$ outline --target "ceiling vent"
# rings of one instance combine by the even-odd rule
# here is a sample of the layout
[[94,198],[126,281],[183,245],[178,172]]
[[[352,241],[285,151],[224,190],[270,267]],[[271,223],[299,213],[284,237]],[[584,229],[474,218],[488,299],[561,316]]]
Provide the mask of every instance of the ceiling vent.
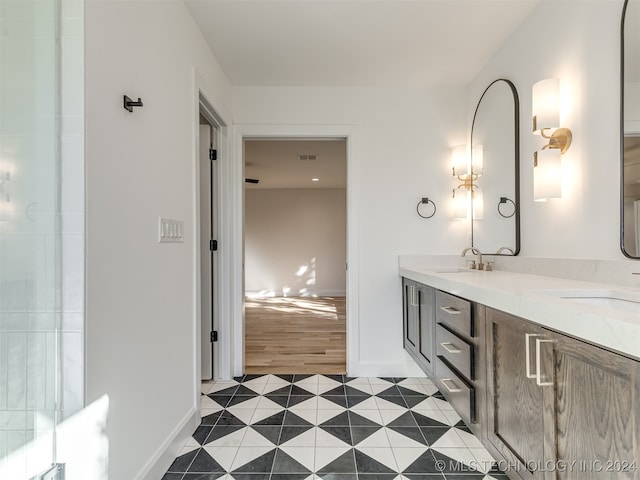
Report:
[[310,161],[318,159],[316,154],[299,154],[298,156],[298,160],[305,161]]

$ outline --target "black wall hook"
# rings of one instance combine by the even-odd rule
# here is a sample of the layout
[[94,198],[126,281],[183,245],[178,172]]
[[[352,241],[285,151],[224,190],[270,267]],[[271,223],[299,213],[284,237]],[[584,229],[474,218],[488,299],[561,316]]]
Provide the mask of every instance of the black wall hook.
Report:
[[[435,215],[437,208],[435,203],[430,199],[426,197],[423,197],[416,207],[417,214],[421,217],[427,219],[432,217]],[[431,213],[426,215],[422,213],[421,213],[420,209],[421,205],[428,205],[430,204],[432,208],[433,209]]]
[[139,96],[137,101],[133,100],[126,95],[124,95],[123,105],[125,109],[129,111],[129,112],[133,112],[133,108],[136,107],[143,107],[143,103],[140,97]]

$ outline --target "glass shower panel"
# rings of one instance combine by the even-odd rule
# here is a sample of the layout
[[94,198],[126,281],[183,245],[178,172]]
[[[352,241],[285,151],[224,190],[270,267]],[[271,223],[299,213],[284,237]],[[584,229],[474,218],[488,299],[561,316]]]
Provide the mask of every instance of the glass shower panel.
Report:
[[48,468],[55,460],[55,427],[58,421],[59,371],[59,333],[61,305],[59,186],[60,163],[59,116],[60,109],[59,90],[58,6],[56,0],[30,0],[4,1],[0,2],[0,384],[0,478],[28,479]]

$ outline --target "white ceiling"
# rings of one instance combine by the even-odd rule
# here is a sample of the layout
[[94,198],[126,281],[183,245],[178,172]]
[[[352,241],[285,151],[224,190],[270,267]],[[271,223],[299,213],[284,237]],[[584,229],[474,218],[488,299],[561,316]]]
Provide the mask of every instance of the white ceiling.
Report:
[[[263,140],[252,140],[244,141],[245,178],[252,178],[260,180],[258,184],[244,183],[247,189],[299,188],[346,188],[346,139],[300,140],[271,139]],[[299,160],[297,155],[310,155],[316,155],[316,160]],[[318,178],[319,182],[313,182],[311,178]]]
[[233,86],[403,86],[430,87],[442,85],[464,85],[471,81],[484,64],[541,0],[184,0],[187,6]]

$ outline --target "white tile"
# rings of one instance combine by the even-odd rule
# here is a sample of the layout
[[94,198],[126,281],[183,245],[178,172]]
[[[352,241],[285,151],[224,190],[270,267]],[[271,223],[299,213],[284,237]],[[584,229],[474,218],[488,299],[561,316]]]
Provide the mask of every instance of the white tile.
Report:
[[223,409],[222,408],[218,406],[217,408],[201,408],[200,413],[201,417],[203,418],[214,413],[218,412]]
[[[416,413],[432,419],[441,423],[444,425],[451,425],[451,424],[445,413],[439,410],[423,410],[415,412]],[[454,422],[454,424],[456,423],[458,422]]]
[[455,428],[451,428],[443,435],[436,441],[430,447],[437,448],[467,448],[463,441],[457,433]]
[[377,394],[382,392],[388,389],[388,388],[393,385],[387,382],[385,383],[372,383],[371,386],[372,394]]
[[480,448],[468,448],[476,460],[478,464],[476,468],[484,473],[486,473],[490,471],[496,461],[488,451],[484,447]]
[[407,407],[403,407],[396,404],[392,402],[390,402],[382,398],[374,397],[379,410],[401,410],[404,412],[403,413],[407,411]]
[[330,409],[318,409],[316,419],[317,424],[321,424],[339,415],[346,410]]
[[383,379],[375,377],[366,377],[369,379],[369,383],[372,385],[377,384],[386,385],[387,389],[388,388],[393,385],[393,383]]
[[251,428],[247,428],[245,435],[242,440],[241,447],[264,447],[273,446],[273,443],[269,440]]
[[387,425],[395,420],[406,412],[406,409],[384,410],[380,409],[379,412],[381,416],[383,424]]
[[462,440],[465,445],[470,448],[479,448],[483,449],[484,448],[482,444],[478,438],[474,434],[466,432],[461,430],[457,430],[457,434]]
[[[245,447],[238,447],[235,457],[231,466],[232,467],[226,470],[234,470],[245,465],[255,459],[274,449],[274,446],[268,447],[270,446],[256,447],[257,446]],[[209,452],[209,449],[206,450]]]
[[431,397],[427,400],[432,400],[433,402],[438,408],[444,412],[450,411],[454,411],[454,410],[450,403],[444,400],[443,400],[436,398]]
[[207,446],[212,447],[240,447],[243,443],[243,439],[249,427],[245,427],[227,435],[225,435],[211,442],[207,443]]
[[[261,397],[256,397],[251,401],[255,403],[255,408],[260,409],[283,409],[283,407],[277,403],[266,397],[259,396]],[[239,404],[239,406],[246,404],[249,404],[249,401]]]
[[350,447],[350,445],[331,434],[325,431],[321,428],[316,429],[316,445],[319,447]]
[[313,384],[300,384],[296,383],[295,385],[304,390],[310,393],[315,395],[319,394],[319,386],[317,383]]
[[349,446],[340,446],[338,447],[317,447],[315,450],[315,464],[314,471],[317,471],[325,467],[351,449]]
[[395,459],[392,449],[388,448],[364,447],[362,448],[358,447],[354,447],[358,450],[372,458],[396,472],[399,471],[397,463]]
[[278,409],[257,409],[255,410],[251,419],[251,424],[254,424],[269,417],[278,413],[284,410],[282,407]]
[[412,411],[416,411],[418,412],[426,410],[441,410],[438,402],[435,401],[438,399],[431,398],[427,398],[411,408]]
[[373,397],[371,397],[366,400],[357,404],[357,405],[348,409],[355,412],[359,412],[363,410],[378,410],[378,404],[376,403],[376,399]]
[[228,409],[232,414],[246,424],[252,424],[260,420],[253,420],[256,410],[252,409],[233,409],[235,410]]
[[391,448],[391,445],[389,439],[385,430],[381,428],[371,435],[367,437],[357,444],[356,446],[365,448],[368,447]]
[[334,383],[322,382],[318,383],[317,394],[320,395],[325,393],[341,385],[341,384],[335,381],[331,380]]
[[313,471],[314,467],[315,457],[315,448],[313,447],[280,446],[280,449],[286,453],[298,462],[309,470]]
[[317,419],[317,413],[318,411],[314,409],[300,408],[296,405],[288,410],[296,415],[313,424],[316,425]]
[[191,452],[195,450],[200,448],[200,445],[186,445],[179,451],[181,452],[177,455],[180,456],[181,456]]
[[[206,452],[222,467],[227,471],[231,471],[235,458],[238,452],[241,447],[212,447],[207,445],[203,447]],[[246,447],[249,448],[255,448],[253,447]]]
[[368,382],[364,383],[360,383],[350,382],[347,386],[351,387],[361,392],[371,395],[379,392],[374,392],[371,385]]
[[287,441],[280,445],[281,449],[283,446],[292,447],[316,447],[316,428],[311,428],[303,433]]
[[247,381],[242,383],[242,385],[259,394],[263,394],[267,383],[266,377],[260,377],[255,379]]
[[417,393],[425,395],[429,395],[430,394],[425,386],[421,384],[399,384],[399,386]]
[[200,404],[201,410],[204,409],[208,409],[212,411],[213,414],[213,412],[223,410],[223,407],[221,406],[206,395],[202,395],[200,400]]
[[447,420],[448,424],[452,426],[455,425],[461,421],[460,417],[455,411],[451,410],[452,411],[442,411],[445,416]]
[[335,380],[327,377],[323,375],[319,375],[318,378],[318,383],[321,384],[332,385],[333,387],[334,388],[340,385],[342,385],[342,383]]
[[318,407],[316,407],[320,410],[338,410],[345,411],[346,409],[335,403],[322,397],[318,397]]
[[[226,408],[233,413],[233,412],[239,410],[255,410],[256,408],[267,409],[279,408],[280,406],[269,400],[262,397],[242,397],[247,399],[242,402],[238,403]],[[263,400],[268,400],[264,403]],[[236,400],[239,397],[235,397]]]
[[374,422],[379,425],[383,425],[383,420],[379,410],[367,409],[358,410],[354,409],[350,409],[355,413]]
[[305,409],[309,410],[310,409],[317,410],[318,406],[318,399],[317,397],[313,397],[306,400],[297,404],[290,408],[290,410],[294,408],[298,410]]
[[465,466],[458,466],[452,465],[451,467],[459,471],[463,471],[467,468],[471,468],[473,469],[477,468],[477,461],[468,448],[464,447],[454,448],[444,448],[436,447],[432,446],[431,448],[435,451],[447,456],[454,460],[454,462],[460,462]]
[[385,427],[384,429],[386,433],[389,440],[390,445],[394,448],[426,448],[426,446],[414,440],[391,429]]
[[216,382],[210,386],[210,387],[208,392],[205,393],[209,394],[230,388],[238,385],[238,383],[234,381],[233,382],[229,381],[230,382]]
[[399,471],[403,471],[412,464],[422,455],[429,449],[425,446],[421,447],[414,447],[396,448],[392,448],[393,454],[398,466]]

